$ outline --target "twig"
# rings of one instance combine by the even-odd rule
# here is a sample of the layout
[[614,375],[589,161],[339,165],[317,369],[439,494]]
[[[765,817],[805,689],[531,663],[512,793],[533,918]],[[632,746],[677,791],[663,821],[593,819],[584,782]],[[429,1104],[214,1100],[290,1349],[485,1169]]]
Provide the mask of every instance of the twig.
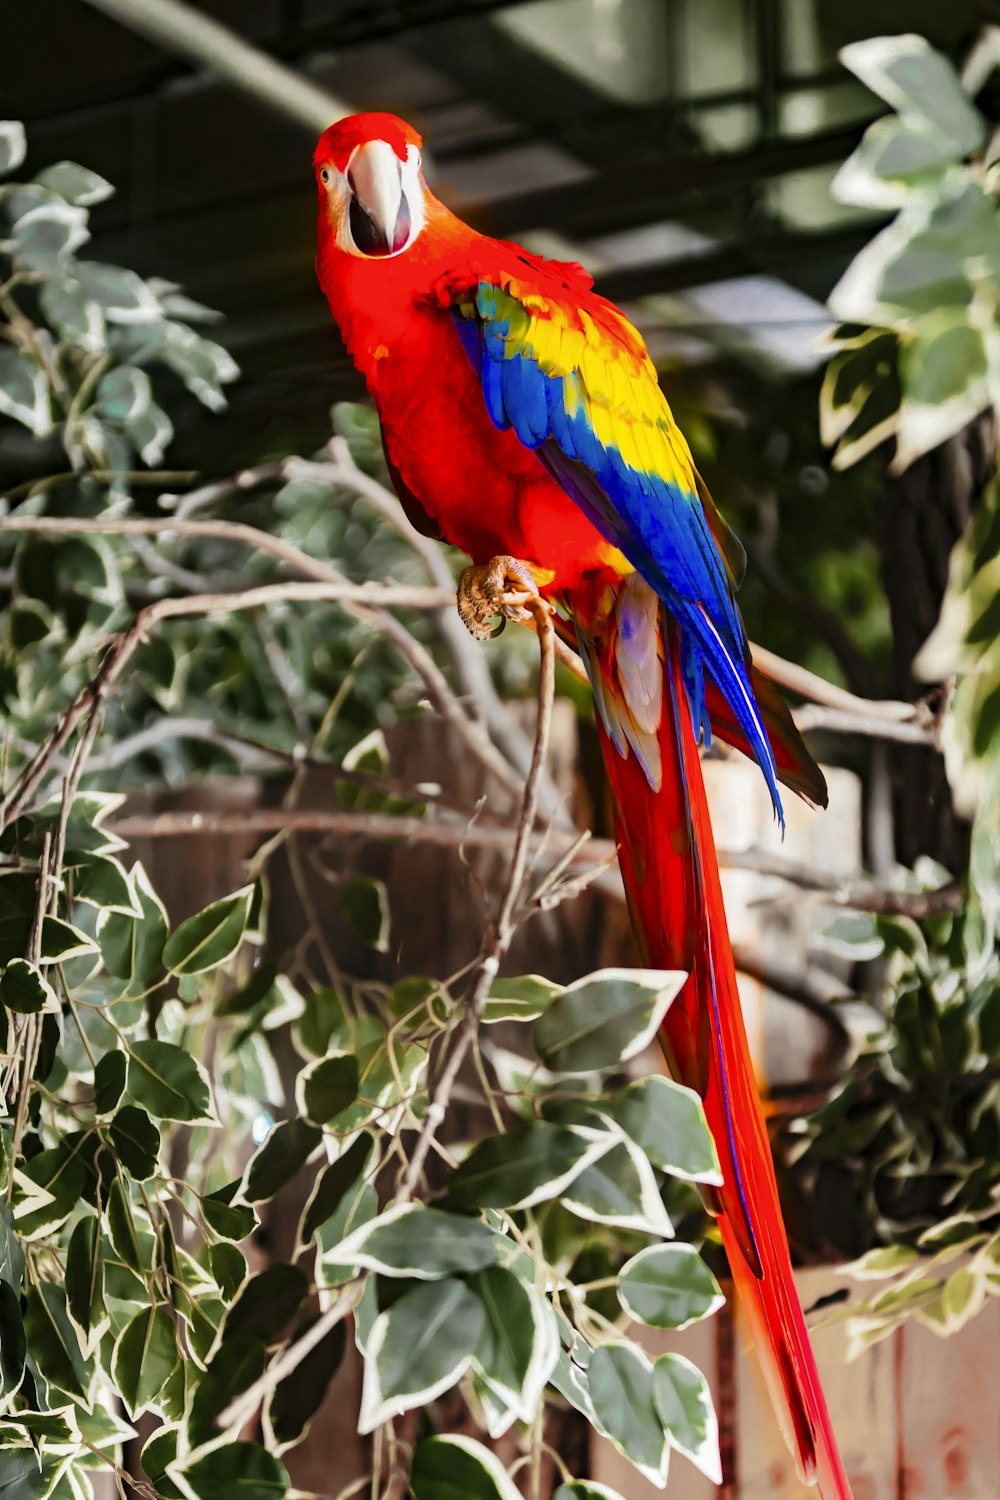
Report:
[[[179,837],[201,835],[268,835],[277,831],[327,833],[376,839],[410,840],[448,847],[467,847],[506,851],[514,844],[515,833],[508,822],[488,822],[482,814],[470,827],[467,814],[451,819],[424,819],[414,816],[333,808],[251,808],[237,811],[196,811],[176,810],[160,813],[127,815],[106,821],[107,829],[125,839]],[[527,844],[532,853],[552,844],[558,852],[579,844],[579,834],[553,830],[533,833]],[[612,840],[594,839],[574,849],[572,864],[615,858],[615,846]],[[414,800],[421,800],[421,793],[413,792]]]
[[[292,544],[245,523],[216,519],[84,518],[0,516],[0,531],[55,535],[115,534],[120,535],[180,535],[210,537],[241,543],[274,557],[305,577],[346,591],[338,601],[357,618],[372,625],[394,646],[423,681],[433,705],[469,749],[509,791],[520,793],[521,777],[483,729],[466,714],[429,651],[381,605],[378,595],[369,601],[346,592],[355,586],[332,565],[313,558]],[[431,610],[454,609],[454,584],[447,588],[423,590],[421,608]],[[386,606],[402,602],[392,598],[385,598]]]
[[[502,850],[510,847],[516,836],[509,826],[479,818],[475,823],[341,809],[281,809],[261,808],[230,812],[184,811],[130,815],[108,820],[107,829],[125,839],[220,835],[267,835],[277,831],[327,833],[373,839],[412,840],[440,846]],[[718,849],[719,867],[745,870],[776,877],[794,886],[819,894],[828,904],[885,915],[907,915],[917,919],[962,908],[962,889],[956,881],[930,891],[901,890],[882,886],[868,880],[828,874],[763,850]],[[551,847],[571,865],[607,865],[616,858],[616,845],[610,840],[551,830],[532,834],[526,844],[531,852]]]
[[795,969],[764,959],[745,945],[733,944],[733,956],[737,971],[761,983],[770,989],[801,1006],[819,1019],[833,1031],[844,1045],[849,1044],[850,1036],[844,1022],[833,1007],[836,1001],[853,998],[853,992],[833,976],[825,973],[820,977],[814,969]]
[[352,1312],[361,1299],[367,1282],[366,1272],[346,1284],[331,1304],[297,1340],[280,1354],[258,1379],[220,1413],[217,1423],[220,1428],[242,1428],[254,1414],[260,1403],[275,1386],[301,1363],[304,1358],[323,1340],[332,1329]]
[[776,683],[815,703],[869,720],[876,719],[887,722],[906,723],[929,723],[933,717],[925,704],[916,704],[895,700],[880,700],[864,698],[830,683],[807,669],[786,660],[758,644],[749,643],[753,663]]
[[[538,789],[550,735],[554,689],[554,633],[547,606],[540,601],[532,601],[538,626],[541,661],[538,716],[531,764],[524,790],[510,867],[495,916],[487,927],[464,1017],[429,1102],[408,1167],[394,1197],[394,1206],[411,1200],[455,1086],[460,1068],[477,1034],[490,986],[517,927],[515,911],[525,872],[532,827],[537,813]],[[255,1413],[259,1404],[359,1302],[367,1280],[367,1272],[348,1283],[307,1332],[281,1354],[247,1390],[227,1406],[218,1419],[220,1427],[241,1426]]]
[[89,479],[97,483],[109,483],[117,479],[127,478],[130,485],[159,486],[166,482],[190,482],[195,476],[195,471],[149,470],[130,471],[124,475],[116,471],[93,468],[82,471],[73,469],[41,478],[27,481],[0,495],[0,508],[5,508],[23,499],[47,492],[52,489]]
[[0,799],[0,831],[22,810],[53,760],[84,717],[99,711],[134,652],[152,628],[164,619],[195,615],[235,612],[281,602],[314,602],[319,600],[350,602],[359,607],[377,608],[385,603],[413,608],[436,608],[440,591],[379,584],[339,584],[300,582],[264,585],[235,594],[208,594],[158,600],[139,611],[131,627],[115,637],[97,675],[65,711],[7,795]]
[[[350,582],[340,571],[281,538],[243,522],[214,518],[204,519],[125,517],[104,516],[88,518],[19,515],[0,517],[0,532],[27,533],[45,535],[187,536],[227,540],[267,554],[286,564],[302,577],[324,583],[342,586]],[[446,602],[454,603],[454,586],[448,594],[438,588],[432,604],[422,607],[440,607]]]
[[[794,711],[793,717],[797,727],[803,733],[818,729],[848,735],[856,735],[901,743],[929,745],[936,748],[938,744],[937,726],[932,718],[925,722],[921,704],[910,705],[913,717],[907,721],[889,717],[810,704]],[[875,707],[890,706],[884,703]]]
[[905,915],[918,919],[962,909],[963,893],[959,882],[954,880],[932,890],[919,891],[888,888],[869,881],[831,874],[817,870],[811,866],[757,849],[743,851],[719,850],[719,862],[721,867],[749,870],[759,874],[775,876],[802,889],[816,892],[832,904],[882,915]]
[[168,493],[161,494],[157,500],[162,509],[171,509],[178,520],[189,517],[197,510],[223,499],[236,492],[246,491],[262,485],[288,479],[287,459],[242,470],[227,478],[210,482],[180,496]]
[[[497,693],[481,644],[475,642],[459,619],[452,596],[451,606],[437,616],[435,626],[450,657],[459,694],[476,707],[493,741],[523,778],[528,772],[532,744]],[[454,591],[455,583],[440,545],[418,531],[405,514],[396,495],[357,466],[345,438],[336,435],[327,446],[333,462],[315,462],[292,458],[288,464],[288,476],[307,475],[352,492],[366,501],[403,539],[421,562],[430,582]],[[549,820],[567,828],[571,822],[561,793],[546,772],[540,784],[540,806]],[[569,666],[573,661],[585,681],[587,676],[577,656],[556,637],[556,650]]]
[[548,606],[538,599],[530,602],[539,638],[540,670],[537,719],[532,759],[522,801],[507,878],[493,919],[487,926],[464,1017],[453,1046],[434,1089],[406,1171],[395,1196],[395,1203],[408,1203],[415,1191],[438,1128],[442,1123],[463,1062],[476,1037],[491,986],[518,926],[515,915],[524,879],[538,803],[539,783],[545,761],[551,729],[555,675],[554,629]]

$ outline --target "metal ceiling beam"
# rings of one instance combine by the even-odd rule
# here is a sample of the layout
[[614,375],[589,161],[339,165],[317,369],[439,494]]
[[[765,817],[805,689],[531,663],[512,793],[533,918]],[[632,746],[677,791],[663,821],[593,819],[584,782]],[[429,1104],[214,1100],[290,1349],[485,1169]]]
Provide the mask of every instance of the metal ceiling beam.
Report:
[[279,38],[277,45],[284,55],[293,50],[299,51],[303,44],[308,47],[344,48],[384,40],[435,26],[487,16],[502,9],[525,4],[530,0],[410,0],[406,3],[378,4],[370,0],[359,0],[353,7],[342,4],[332,19],[304,24],[288,37]]
[[678,292],[750,275],[773,275],[828,258],[848,263],[871,239],[882,219],[828,230],[783,231],[759,234],[749,240],[722,246],[717,249],[668,261],[625,267],[603,273],[595,279],[595,291],[615,302],[632,301],[653,295]]
[[173,54],[182,56],[262,103],[266,107],[298,123],[314,135],[352,110],[346,103],[299,72],[267,55],[216,21],[181,0],[87,0],[95,8]]
[[696,192],[708,192],[765,180],[821,165],[839,164],[855,149],[870,121],[846,128],[836,128],[796,138],[766,142],[744,150],[707,155],[685,155],[653,162],[645,160],[588,179],[511,196],[475,212],[477,222],[508,233],[544,226],[582,236],[599,234],[616,227],[648,223],[676,211],[678,197]]

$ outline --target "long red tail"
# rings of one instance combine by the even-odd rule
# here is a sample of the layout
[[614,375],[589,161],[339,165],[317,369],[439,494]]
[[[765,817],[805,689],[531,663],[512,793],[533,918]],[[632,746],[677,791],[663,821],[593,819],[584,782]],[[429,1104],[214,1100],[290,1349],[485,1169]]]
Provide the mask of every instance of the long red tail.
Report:
[[605,765],[614,795],[622,871],[633,919],[650,966],[687,970],[691,976],[667,1014],[661,1036],[671,1074],[701,1094],[725,1178],[714,1207],[741,1305],[747,1316],[779,1423],[805,1482],[818,1483],[823,1500],[850,1500],[851,1492],[837,1448],[794,1281],[769,1146],[746,1039],[699,756],[681,679],[676,631],[669,628],[663,720],[661,725],[662,791],[653,791],[634,753],[624,759],[602,730]]

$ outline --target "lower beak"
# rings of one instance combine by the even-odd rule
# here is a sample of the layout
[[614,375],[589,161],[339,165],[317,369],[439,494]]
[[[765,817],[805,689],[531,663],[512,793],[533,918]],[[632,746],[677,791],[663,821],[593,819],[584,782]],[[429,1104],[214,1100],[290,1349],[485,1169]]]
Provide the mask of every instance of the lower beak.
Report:
[[382,140],[374,140],[357,147],[352,156],[348,171],[348,180],[353,196],[351,208],[351,225],[357,247],[365,254],[385,255],[402,248],[408,238],[410,219],[408,206],[402,188],[400,162],[391,146]]

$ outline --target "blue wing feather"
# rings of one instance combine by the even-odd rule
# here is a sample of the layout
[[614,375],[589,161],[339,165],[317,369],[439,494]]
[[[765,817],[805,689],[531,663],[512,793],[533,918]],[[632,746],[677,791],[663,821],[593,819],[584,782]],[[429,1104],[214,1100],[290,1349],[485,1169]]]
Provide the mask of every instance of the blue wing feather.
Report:
[[[508,289],[481,280],[475,293],[475,316],[452,308],[464,347],[479,374],[489,415],[497,428],[512,428],[607,540],[642,574],[683,628],[685,684],[694,726],[708,736],[702,673],[707,670],[727,700],[764,773],[778,817],[782,816],[773,754],[750,684],[746,639],[733,594],[733,583],[696,486],[693,465],[691,486],[675,483],[648,469],[632,467],[615,445],[602,442],[595,431],[592,401],[580,368],[548,373],[511,331],[513,310],[525,323],[527,315]],[[597,363],[598,374],[607,381],[610,364]],[[717,526],[724,525],[709,502]],[[606,386],[599,395],[607,404]]]

